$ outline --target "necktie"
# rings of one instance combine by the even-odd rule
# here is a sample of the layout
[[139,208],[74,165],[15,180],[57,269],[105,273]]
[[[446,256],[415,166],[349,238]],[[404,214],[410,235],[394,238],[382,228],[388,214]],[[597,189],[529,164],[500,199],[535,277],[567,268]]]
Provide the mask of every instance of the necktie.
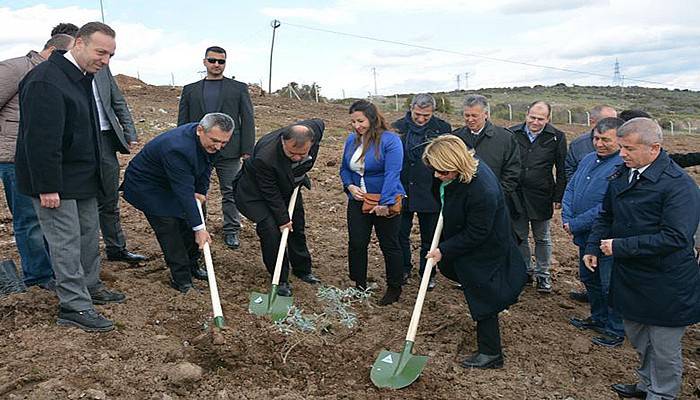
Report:
[[630,178],[629,183],[632,184],[639,179],[639,170],[635,169],[631,175]]

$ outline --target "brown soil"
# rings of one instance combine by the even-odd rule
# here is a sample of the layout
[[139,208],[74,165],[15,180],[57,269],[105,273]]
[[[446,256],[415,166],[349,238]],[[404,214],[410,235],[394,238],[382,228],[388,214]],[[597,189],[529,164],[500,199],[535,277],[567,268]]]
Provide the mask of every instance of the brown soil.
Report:
[[[117,330],[104,334],[92,334],[55,325],[57,302],[54,296],[38,288],[0,299],[0,399],[67,399],[90,398],[129,399],[291,399],[428,398],[451,399],[615,399],[608,386],[617,382],[633,382],[637,356],[629,344],[611,351],[590,344],[591,333],[576,330],[567,321],[571,316],[587,317],[588,306],[568,300],[568,291],[578,288],[576,250],[559,226],[559,215],[554,218],[554,293],[540,296],[531,288],[526,288],[519,302],[501,316],[506,365],[503,370],[466,371],[457,362],[475,349],[475,332],[461,293],[441,276],[438,288],[427,295],[415,351],[431,358],[418,382],[399,392],[376,389],[369,380],[369,370],[380,349],[401,350],[417,289],[415,277],[405,290],[400,303],[384,308],[376,306],[376,297],[356,307],[360,323],[354,330],[333,324],[329,333],[281,335],[268,320],[247,313],[248,295],[253,290],[268,290],[268,276],[262,265],[255,234],[250,223],[244,225],[241,250],[231,251],[222,244],[218,184],[212,183],[208,222],[214,238],[213,254],[227,326],[223,345],[213,345],[202,325],[212,320],[209,293],[180,295],[168,287],[168,274],[154,235],[142,215],[122,201],[122,219],[130,249],[150,257],[142,268],[131,268],[122,263],[102,262],[102,278],[108,285],[129,295],[126,304],[99,307],[100,311],[117,322]],[[322,117],[328,125],[320,157],[311,175],[316,187],[305,194],[308,240],[316,272],[326,284],[348,288],[346,252],[345,201],[336,171],[348,122],[346,109],[341,106],[292,101],[284,98],[254,97],[259,135],[302,118]],[[122,83],[143,142],[175,125],[179,88],[155,87],[130,78]],[[681,398],[694,398],[700,391],[700,329],[690,326],[684,339],[685,373]],[[323,311],[314,287],[293,280],[295,304],[310,313]],[[19,259],[11,237],[11,216],[4,206],[0,212],[0,258]],[[370,249],[370,275],[383,290],[384,286],[381,254],[374,242]],[[700,151],[697,137],[677,136],[668,140],[666,147],[673,151]],[[586,129],[571,126],[572,136]],[[131,157],[120,156],[123,168]],[[698,181],[700,170],[690,171]],[[389,121],[401,114],[389,113]]]

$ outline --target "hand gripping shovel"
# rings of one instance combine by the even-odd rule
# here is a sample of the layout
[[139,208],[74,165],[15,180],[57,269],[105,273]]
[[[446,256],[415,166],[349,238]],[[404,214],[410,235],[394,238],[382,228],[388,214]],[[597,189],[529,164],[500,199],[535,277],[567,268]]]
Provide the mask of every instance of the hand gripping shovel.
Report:
[[[264,315],[269,314],[274,321],[278,321],[286,317],[289,309],[293,303],[293,297],[278,296],[277,291],[281,273],[282,263],[284,256],[289,233],[289,229],[283,229],[275,266],[270,290],[268,294],[257,292],[252,292],[250,296],[249,308],[249,312],[258,315]],[[299,185],[294,189],[288,208],[290,220],[293,216],[293,212],[299,190]]]
[[[372,367],[370,377],[375,386],[382,388],[400,389],[410,385],[419,377],[428,360],[428,356],[413,355],[412,351],[424,300],[434,264],[433,259],[427,259],[411,320],[409,326],[403,350],[399,353],[382,350]],[[440,213],[431,246],[431,251],[437,247],[443,226],[443,217]]]
[[[207,272],[214,317],[214,323],[217,328],[221,329],[224,325],[224,319],[219,296],[212,259],[210,247],[209,243],[205,243],[203,250],[204,254],[206,268]],[[196,200],[200,216],[204,225],[205,219],[203,215],[201,201]]]

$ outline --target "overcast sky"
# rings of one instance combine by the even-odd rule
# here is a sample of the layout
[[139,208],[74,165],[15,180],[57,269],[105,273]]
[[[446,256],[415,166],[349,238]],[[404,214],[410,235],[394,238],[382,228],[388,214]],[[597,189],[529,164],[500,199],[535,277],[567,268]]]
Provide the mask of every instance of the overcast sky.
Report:
[[[228,53],[227,75],[243,81],[261,83],[267,90],[272,18],[280,20],[275,46],[272,83],[273,91],[291,81],[302,83],[318,82],[326,97],[365,96],[374,90],[373,67],[376,71],[378,94],[455,90],[459,73],[461,89],[465,89],[465,73],[469,73],[468,88],[521,86],[543,84],[611,85],[616,58],[626,84],[700,90],[700,5],[694,0],[649,1],[645,0],[482,0],[430,0],[230,1],[181,1],[103,0],[105,19],[117,32],[117,52],[111,63],[113,72],[136,76],[150,84],[169,84],[173,74],[176,86],[199,80],[204,49],[212,44],[224,47]],[[101,19],[99,1],[54,1],[0,0],[0,60],[23,55],[31,49],[41,50],[52,27],[59,22],[83,23]],[[416,45],[412,47],[320,31],[332,31]],[[588,72],[592,74],[569,72],[561,69]]]

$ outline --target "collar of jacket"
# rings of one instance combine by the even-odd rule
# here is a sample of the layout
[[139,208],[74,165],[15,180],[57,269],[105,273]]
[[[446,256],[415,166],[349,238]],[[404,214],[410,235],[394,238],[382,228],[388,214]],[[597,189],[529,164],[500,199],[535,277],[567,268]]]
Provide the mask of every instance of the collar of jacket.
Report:
[[644,172],[643,175],[644,177],[654,183],[658,181],[661,175],[665,172],[669,173],[670,176],[676,177],[680,175],[680,172],[676,172],[668,168],[671,164],[670,160],[671,160],[665,150],[662,149],[657,157],[649,166]]
[[26,56],[29,60],[30,63],[34,66],[35,66],[42,62],[47,60],[40,54],[40,53],[33,50],[31,50]]
[[63,55],[65,52],[57,50],[53,52],[51,56],[49,57],[49,61],[53,63],[59,67],[68,77],[70,79],[77,82],[89,76],[92,79],[92,74],[88,73],[84,74],[77,68],[68,60]]
[[[495,133],[494,130],[494,125],[487,119],[483,128],[480,134],[481,134],[485,135],[489,137],[493,137]],[[471,130],[469,133],[471,134]]]
[[426,124],[421,127],[419,127],[413,122],[410,111],[407,111],[404,117],[400,119],[393,124],[395,129],[402,135],[408,133],[409,129],[413,126],[427,130],[438,131],[440,130],[439,121],[441,121],[438,117],[433,114],[431,118]]

